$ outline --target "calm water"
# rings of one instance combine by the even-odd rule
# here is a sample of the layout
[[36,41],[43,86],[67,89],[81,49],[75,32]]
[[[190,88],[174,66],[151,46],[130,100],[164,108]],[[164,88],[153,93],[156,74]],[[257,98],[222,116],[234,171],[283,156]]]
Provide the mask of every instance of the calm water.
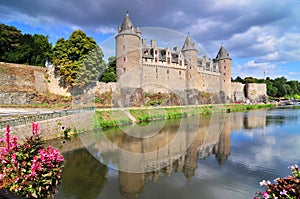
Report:
[[[66,162],[62,176],[62,181],[55,199],[112,199],[125,198],[162,199],[166,198],[179,199],[220,199],[253,198],[254,193],[260,189],[258,183],[263,179],[272,180],[277,177],[288,175],[289,171],[287,167],[300,161],[300,109],[283,108],[279,109],[251,111],[246,113],[236,113],[178,120],[154,122],[140,126],[109,130],[105,132],[97,132],[87,135],[83,135],[65,142],[62,148]],[[142,154],[141,158],[135,157],[135,154]],[[144,135],[138,139],[138,134]]]

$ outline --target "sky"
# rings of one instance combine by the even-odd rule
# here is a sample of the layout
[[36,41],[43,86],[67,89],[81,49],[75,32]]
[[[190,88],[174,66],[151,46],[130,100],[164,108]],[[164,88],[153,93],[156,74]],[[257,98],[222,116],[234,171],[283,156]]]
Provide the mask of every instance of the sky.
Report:
[[[74,30],[81,29],[89,36],[93,37],[101,47],[107,40],[114,37],[125,16],[126,11],[128,11],[134,25],[143,28],[155,27],[173,30],[185,35],[189,33],[193,40],[198,43],[204,48],[211,58],[215,58],[220,47],[223,43],[232,58],[232,74],[233,78],[238,76],[243,77],[252,76],[258,78],[270,77],[274,78],[284,76],[289,80],[300,80],[300,0],[294,0],[179,0],[79,0],[0,0],[0,23],[15,26],[24,33],[48,35],[53,46],[59,38],[68,38]],[[148,41],[153,38],[147,38]]]

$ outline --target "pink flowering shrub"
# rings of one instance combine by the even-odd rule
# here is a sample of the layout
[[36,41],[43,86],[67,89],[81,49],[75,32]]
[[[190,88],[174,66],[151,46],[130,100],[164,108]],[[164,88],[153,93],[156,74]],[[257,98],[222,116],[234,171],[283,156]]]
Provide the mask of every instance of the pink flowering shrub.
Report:
[[299,170],[298,165],[294,164],[296,165],[289,167],[291,171],[291,175],[288,176],[283,178],[279,178],[275,179],[273,184],[269,181],[262,180],[264,181],[260,182],[260,186],[266,186],[266,190],[263,192],[258,192],[254,198],[255,199],[299,199],[300,197],[300,174]]
[[39,135],[39,127],[37,123],[32,123],[32,136],[26,138],[22,144],[18,144],[18,139],[10,134],[11,130],[8,124],[4,138],[0,138],[0,166],[1,170],[0,177],[0,189],[4,188],[16,194],[21,195],[27,198],[46,198],[51,196],[55,192],[56,188],[60,181],[63,164],[63,158],[58,149],[54,149],[52,146],[44,147],[41,139]]

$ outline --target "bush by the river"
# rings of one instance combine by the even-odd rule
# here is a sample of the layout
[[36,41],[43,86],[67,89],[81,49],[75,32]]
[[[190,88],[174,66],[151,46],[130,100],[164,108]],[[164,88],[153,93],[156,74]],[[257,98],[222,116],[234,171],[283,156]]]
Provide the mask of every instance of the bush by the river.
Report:
[[11,135],[11,129],[9,125],[6,128],[4,138],[0,138],[0,166],[1,170],[0,177],[0,189],[6,189],[15,194],[28,198],[48,198],[55,193],[57,186],[60,182],[62,168],[64,159],[59,150],[52,147],[53,146],[44,147],[39,132],[39,127],[37,123],[32,123],[32,136],[28,137],[21,143],[19,143],[17,137]]

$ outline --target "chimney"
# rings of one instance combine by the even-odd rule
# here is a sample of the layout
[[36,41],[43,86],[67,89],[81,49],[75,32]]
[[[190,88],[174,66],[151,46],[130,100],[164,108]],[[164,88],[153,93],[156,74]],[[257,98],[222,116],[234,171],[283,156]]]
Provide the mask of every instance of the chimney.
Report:
[[155,40],[151,40],[150,43],[151,43],[151,47],[156,47],[156,41]]

